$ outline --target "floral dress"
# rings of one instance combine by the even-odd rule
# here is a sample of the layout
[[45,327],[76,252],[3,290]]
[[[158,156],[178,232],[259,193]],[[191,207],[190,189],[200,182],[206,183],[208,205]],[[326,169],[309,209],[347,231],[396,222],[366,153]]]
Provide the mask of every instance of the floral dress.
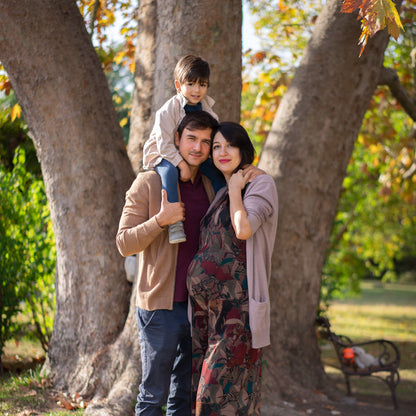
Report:
[[246,273],[246,258],[245,241],[237,239],[231,222],[228,192],[225,193],[203,219],[201,223],[200,249],[189,266],[187,283],[193,311],[192,326],[192,390],[193,414],[200,416],[211,416],[260,415],[261,369],[262,349],[251,349],[251,337],[248,312],[248,293]]

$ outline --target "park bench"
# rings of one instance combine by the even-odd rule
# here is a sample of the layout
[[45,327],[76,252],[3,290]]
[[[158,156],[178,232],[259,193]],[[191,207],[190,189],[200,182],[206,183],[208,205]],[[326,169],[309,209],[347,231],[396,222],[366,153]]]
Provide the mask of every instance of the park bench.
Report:
[[319,336],[330,341],[333,345],[339,362],[341,370],[345,378],[347,390],[347,394],[351,396],[350,376],[358,376],[360,377],[371,376],[379,379],[386,383],[391,392],[394,408],[397,409],[398,405],[395,390],[400,380],[398,369],[400,361],[400,354],[396,345],[391,341],[380,339],[363,342],[355,343],[347,336],[335,334],[330,328],[330,324],[327,318],[320,316],[316,318],[316,323],[319,328]]

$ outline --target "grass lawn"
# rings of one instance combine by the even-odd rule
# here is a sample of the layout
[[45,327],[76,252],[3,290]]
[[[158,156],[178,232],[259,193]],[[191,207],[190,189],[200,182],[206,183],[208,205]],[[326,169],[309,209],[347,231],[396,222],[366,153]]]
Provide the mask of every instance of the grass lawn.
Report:
[[[347,335],[355,342],[376,339],[386,339],[392,341],[398,346],[401,358],[399,370],[401,380],[396,390],[400,406],[400,399],[409,400],[414,400],[416,405],[416,285],[408,284],[384,284],[366,281],[362,283],[362,294],[354,298],[334,302],[328,310],[327,315],[330,320],[332,331],[338,334]],[[391,396],[387,385],[375,379],[368,377],[350,377],[352,391],[372,395]],[[342,373],[337,369],[338,363],[331,344],[324,342],[322,346],[322,353],[326,371],[334,380],[342,391],[346,391],[344,379]]]

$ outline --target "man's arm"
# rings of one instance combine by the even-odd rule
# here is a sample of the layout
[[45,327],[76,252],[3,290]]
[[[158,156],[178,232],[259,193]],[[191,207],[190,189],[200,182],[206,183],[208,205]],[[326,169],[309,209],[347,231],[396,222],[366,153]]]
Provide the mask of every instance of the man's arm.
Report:
[[120,254],[126,257],[142,251],[148,247],[160,234],[165,226],[180,220],[184,220],[184,208],[183,203],[169,203],[166,198],[166,191],[161,202],[160,198],[152,196],[154,190],[148,180],[148,175],[139,174],[129,190],[126,194],[126,200],[120,220],[119,227],[116,238],[116,244]]
[[253,165],[246,165],[244,166],[243,167],[243,177],[247,179],[246,183],[251,182],[257,177],[260,175],[266,174],[266,172]]

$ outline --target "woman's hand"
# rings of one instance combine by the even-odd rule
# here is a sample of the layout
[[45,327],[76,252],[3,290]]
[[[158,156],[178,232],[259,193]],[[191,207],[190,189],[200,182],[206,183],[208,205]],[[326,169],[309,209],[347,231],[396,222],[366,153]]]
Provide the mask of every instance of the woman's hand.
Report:
[[235,189],[241,191],[251,179],[251,175],[244,175],[244,171],[241,169],[232,175],[230,179],[228,184],[229,190],[233,190]]

